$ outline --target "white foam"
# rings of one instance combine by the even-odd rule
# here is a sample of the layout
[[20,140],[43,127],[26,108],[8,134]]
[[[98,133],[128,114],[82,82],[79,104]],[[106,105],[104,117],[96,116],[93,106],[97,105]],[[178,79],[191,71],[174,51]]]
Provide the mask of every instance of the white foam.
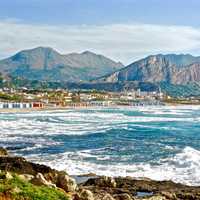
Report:
[[[200,170],[200,151],[194,149],[190,147],[187,147],[183,149],[184,150],[173,157],[164,160],[160,160],[159,165],[153,166],[149,164],[145,163],[137,164],[132,164],[128,165],[118,163],[114,164],[97,164],[92,162],[84,161],[85,158],[96,157],[93,155],[89,154],[89,152],[85,153],[81,153],[67,152],[62,154],[54,155],[49,156],[40,160],[40,163],[46,164],[50,166],[59,170],[66,170],[69,174],[74,175],[82,174],[93,173],[100,175],[115,176],[120,176],[124,177],[128,176],[137,177],[147,177],[156,180],[171,180],[177,182],[183,183],[189,185],[200,185],[200,176],[199,178]],[[96,160],[105,161],[105,160],[109,161],[110,157],[109,156],[101,157],[101,156]],[[31,160],[38,161],[36,157],[32,157]]]
[[[41,112],[37,113],[35,112],[31,113],[19,114],[13,115],[10,119],[5,113],[5,117],[1,116],[0,123],[0,132],[6,136],[17,135],[56,135],[60,134],[69,135],[79,135],[99,133],[103,133],[108,130],[122,128],[126,129],[131,127],[127,127],[127,123],[135,125],[141,125],[138,123],[159,122],[200,122],[200,117],[184,116],[178,117],[171,116],[173,117],[145,116],[131,116],[118,112],[111,113],[109,112],[102,112],[102,110],[95,110],[92,112],[84,112],[75,110],[74,112],[69,111],[65,112]],[[143,112],[148,108],[136,108]],[[145,124],[142,125],[145,126]]]
[[[29,151],[54,145],[62,145],[55,142],[48,136],[61,135],[85,135],[98,133],[102,134],[112,129],[125,129],[134,132],[138,127],[145,128],[171,130],[180,130],[179,127],[172,127],[165,124],[161,127],[152,122],[184,122],[200,123],[200,115],[196,115],[200,110],[200,106],[180,106],[178,107],[168,106],[166,107],[134,107],[136,108],[124,107],[114,108],[110,109],[106,108],[90,109],[88,110],[82,109],[63,111],[36,112],[11,114],[0,114],[0,142],[7,142],[30,143],[37,144],[27,148],[26,151]],[[123,162],[115,164],[109,160],[114,160],[112,156],[104,154],[104,149],[93,150],[96,154],[86,150],[79,152],[66,152],[62,154],[54,155],[31,155],[27,157],[32,160],[47,164],[60,170],[66,170],[71,174],[81,174],[93,172],[100,175],[119,176],[142,176],[160,180],[168,179],[179,182],[196,185],[200,185],[200,155],[199,151],[187,146],[183,151],[174,157],[159,161],[158,165],[154,166],[146,163],[134,164],[123,164]],[[137,112],[136,116],[129,115],[124,111]],[[120,160],[128,161],[128,157],[125,157]],[[171,147],[166,146],[166,150],[170,150]],[[171,114],[165,117],[165,114]],[[41,160],[37,160],[39,156]],[[94,160],[98,161],[95,164]]]

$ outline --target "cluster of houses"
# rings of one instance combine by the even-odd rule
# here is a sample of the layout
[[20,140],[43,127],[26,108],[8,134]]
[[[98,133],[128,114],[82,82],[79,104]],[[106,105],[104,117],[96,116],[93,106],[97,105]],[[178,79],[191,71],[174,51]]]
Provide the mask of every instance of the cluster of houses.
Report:
[[118,93],[114,92],[108,92],[86,91],[76,91],[70,92],[66,90],[60,90],[38,91],[31,91],[23,89],[17,91],[13,90],[9,91],[0,91],[3,94],[12,95],[16,95],[20,96],[22,100],[20,102],[0,100],[0,109],[29,109],[33,108],[54,107],[78,107],[101,106],[124,105],[133,105],[131,106],[137,105],[154,104],[158,104],[160,100],[165,96],[161,91],[145,92],[139,90],[135,90],[131,91]]
[[164,98],[164,94],[160,91],[141,91],[139,88],[138,90],[134,90],[125,92],[117,92],[99,93],[80,93],[80,100],[83,101],[89,101],[100,100],[117,101],[127,101],[142,100],[147,99],[149,100],[162,99]]

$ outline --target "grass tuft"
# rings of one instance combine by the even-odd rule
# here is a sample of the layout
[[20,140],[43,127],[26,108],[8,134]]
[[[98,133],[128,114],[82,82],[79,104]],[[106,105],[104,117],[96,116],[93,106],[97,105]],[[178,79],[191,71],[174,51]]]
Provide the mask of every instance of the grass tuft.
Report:
[[0,196],[5,196],[5,193],[9,197],[14,200],[69,200],[69,199],[64,192],[58,189],[54,188],[50,188],[46,186],[36,186],[28,182],[26,182],[20,179],[18,176],[14,175],[13,174],[13,178],[8,180],[3,178],[4,177],[3,173],[0,173]]

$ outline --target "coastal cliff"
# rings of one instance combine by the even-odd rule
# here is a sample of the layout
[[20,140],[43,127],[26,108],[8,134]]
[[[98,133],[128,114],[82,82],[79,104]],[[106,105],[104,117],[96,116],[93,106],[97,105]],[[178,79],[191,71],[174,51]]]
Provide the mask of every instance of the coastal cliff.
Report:
[[117,82],[136,81],[148,83],[156,83],[165,82],[165,83],[178,85],[181,84],[185,85],[189,83],[198,82],[200,81],[200,75],[199,71],[200,67],[200,57],[195,57],[191,55],[187,54],[186,55],[182,54],[178,55],[174,54],[170,54],[166,55],[159,54],[157,55],[152,55],[138,61],[134,62],[126,67],[119,70],[115,72],[105,76],[99,79],[99,81],[110,82]]
[[120,177],[113,178],[111,177],[91,175],[76,177],[76,180],[68,175],[66,172],[56,170],[44,165],[32,163],[21,157],[10,156],[4,148],[0,148],[0,200],[71,200],[144,200],[200,200],[200,187],[187,186],[169,181],[155,181],[143,178],[137,179],[130,177],[124,178]]

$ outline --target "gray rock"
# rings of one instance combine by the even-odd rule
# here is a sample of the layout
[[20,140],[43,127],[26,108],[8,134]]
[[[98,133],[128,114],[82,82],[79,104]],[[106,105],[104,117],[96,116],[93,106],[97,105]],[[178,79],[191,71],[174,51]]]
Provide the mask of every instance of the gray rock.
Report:
[[133,200],[133,198],[131,198],[129,194],[123,193],[125,194],[120,194],[114,195],[114,198],[117,200]]
[[93,193],[89,190],[83,189],[81,190],[76,194],[75,199],[76,200],[95,200]]
[[56,185],[51,183],[52,182],[47,181],[44,177],[43,174],[39,173],[38,173],[35,178],[32,179],[31,182],[32,183],[35,185],[40,185],[38,186],[43,185],[50,187],[56,188]]
[[22,174],[18,175],[20,179],[21,179],[27,182],[32,181],[30,180],[34,179],[34,176],[29,174]]
[[102,199],[103,200],[115,200],[110,194],[106,194]]
[[6,172],[5,174],[5,178],[9,180],[13,178],[12,174],[10,172]]
[[2,147],[0,147],[0,156],[8,156],[8,153],[6,149]]
[[57,182],[56,185],[61,188],[65,190],[67,192],[75,192],[75,191],[77,187],[77,185],[75,179],[72,178],[65,174],[59,174],[57,178]]
[[111,177],[103,176],[101,177],[99,177],[94,179],[90,179],[84,184],[88,185],[92,184],[97,186],[102,187],[115,188],[117,185],[115,179]]

